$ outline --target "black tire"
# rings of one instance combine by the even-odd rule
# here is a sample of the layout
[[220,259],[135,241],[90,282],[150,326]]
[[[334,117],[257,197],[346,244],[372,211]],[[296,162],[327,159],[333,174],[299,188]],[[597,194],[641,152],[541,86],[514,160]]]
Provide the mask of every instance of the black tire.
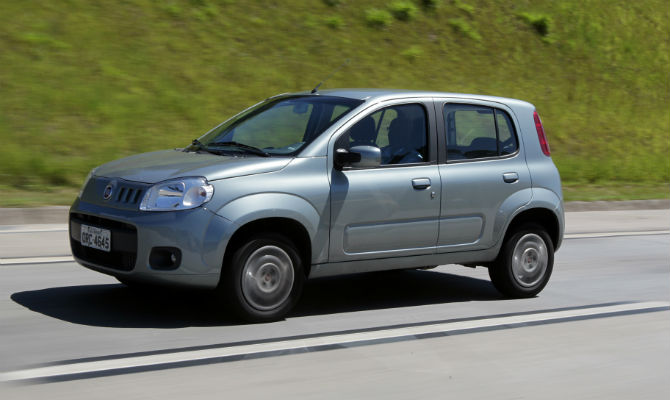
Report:
[[130,288],[137,288],[145,285],[145,284],[132,280],[125,278],[119,277],[115,277],[120,283]]
[[266,322],[280,320],[288,314],[300,298],[305,278],[303,270],[303,263],[296,247],[290,240],[282,235],[269,233],[254,235],[235,250],[232,256],[223,268],[221,279],[218,290],[226,305],[239,317],[248,322]]
[[117,280],[118,281],[122,284],[129,287],[133,286],[133,283],[125,278],[115,277]]
[[145,282],[132,280],[125,278],[119,277],[115,277],[120,283],[124,285],[133,290],[156,290],[160,287],[157,285]]
[[536,296],[546,285],[553,271],[554,253],[553,243],[544,228],[536,224],[525,224],[507,237],[495,262],[489,266],[489,275],[495,288],[506,296],[516,298],[524,298]]

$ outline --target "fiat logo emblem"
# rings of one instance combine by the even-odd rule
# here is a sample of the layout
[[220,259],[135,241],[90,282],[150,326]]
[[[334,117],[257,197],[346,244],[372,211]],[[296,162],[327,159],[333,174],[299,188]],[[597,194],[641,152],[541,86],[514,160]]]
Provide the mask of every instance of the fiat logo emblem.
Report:
[[106,200],[110,199],[112,195],[113,189],[113,187],[111,183],[105,187],[103,194],[103,199]]

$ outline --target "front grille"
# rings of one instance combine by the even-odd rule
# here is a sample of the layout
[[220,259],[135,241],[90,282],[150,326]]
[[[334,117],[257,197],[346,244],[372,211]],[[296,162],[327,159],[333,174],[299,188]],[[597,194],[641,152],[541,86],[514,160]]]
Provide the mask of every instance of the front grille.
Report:
[[[134,269],[137,257],[137,229],[132,225],[121,222],[79,213],[72,213],[70,216],[70,223],[71,249],[74,256],[86,262],[116,270],[125,271],[130,271]],[[93,226],[100,228],[111,230],[111,251],[107,252],[100,250],[82,246],[80,242],[82,224]]]
[[118,193],[115,197],[115,201],[118,203],[127,204],[137,204],[141,197],[142,189],[130,187],[131,186],[123,186],[119,185],[117,189]]
[[[150,185],[144,183],[124,180],[118,178],[96,177],[91,179],[82,194],[82,201],[93,204],[97,204],[109,207],[120,209],[137,210],[139,206]],[[111,188],[111,197],[105,199],[105,194],[109,185]]]

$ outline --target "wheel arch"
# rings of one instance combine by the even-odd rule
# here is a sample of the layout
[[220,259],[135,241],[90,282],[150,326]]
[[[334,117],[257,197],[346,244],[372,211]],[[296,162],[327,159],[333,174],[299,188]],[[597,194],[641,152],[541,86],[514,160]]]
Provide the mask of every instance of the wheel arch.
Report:
[[303,264],[303,269],[306,277],[308,277],[310,271],[312,252],[311,238],[306,228],[298,221],[294,219],[283,217],[268,217],[250,221],[239,227],[233,234],[227,244],[225,249],[222,269],[230,262],[236,249],[242,245],[253,236],[260,233],[274,233],[282,235],[289,239],[297,248]]
[[298,247],[305,272],[309,273],[313,255],[313,250],[323,247],[327,248],[328,230],[321,227],[322,214],[307,200],[293,194],[277,192],[267,192],[248,195],[236,199],[226,204],[215,213],[232,222],[235,228],[225,246],[222,268],[229,261],[232,254],[242,241],[259,232],[270,232],[277,233],[287,236]]
[[503,243],[507,241],[509,237],[515,233],[521,226],[532,223],[542,226],[547,232],[551,238],[554,249],[558,249],[561,241],[561,228],[558,217],[555,212],[549,209],[541,207],[535,207],[523,211],[514,216],[514,217],[510,222],[506,230]]

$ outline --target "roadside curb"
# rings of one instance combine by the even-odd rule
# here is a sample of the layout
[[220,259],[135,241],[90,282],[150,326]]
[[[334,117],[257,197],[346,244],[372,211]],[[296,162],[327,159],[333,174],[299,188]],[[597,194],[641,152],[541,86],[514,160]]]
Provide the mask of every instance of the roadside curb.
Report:
[[[0,208],[0,225],[52,224],[67,224],[69,207],[65,206],[51,206],[47,207],[25,208]],[[569,202],[565,203],[565,211],[570,212],[593,211],[636,210],[647,210],[670,209],[670,199],[659,199],[657,200],[608,201],[581,202],[581,201]]]
[[68,213],[69,207],[65,206],[49,206],[47,207],[23,208],[0,208],[0,225],[15,225],[38,224],[68,224]]
[[670,209],[670,199],[658,199],[654,200],[642,200],[620,201],[599,201],[587,202],[581,201],[565,202],[565,212],[598,211],[638,210],[649,210]]

